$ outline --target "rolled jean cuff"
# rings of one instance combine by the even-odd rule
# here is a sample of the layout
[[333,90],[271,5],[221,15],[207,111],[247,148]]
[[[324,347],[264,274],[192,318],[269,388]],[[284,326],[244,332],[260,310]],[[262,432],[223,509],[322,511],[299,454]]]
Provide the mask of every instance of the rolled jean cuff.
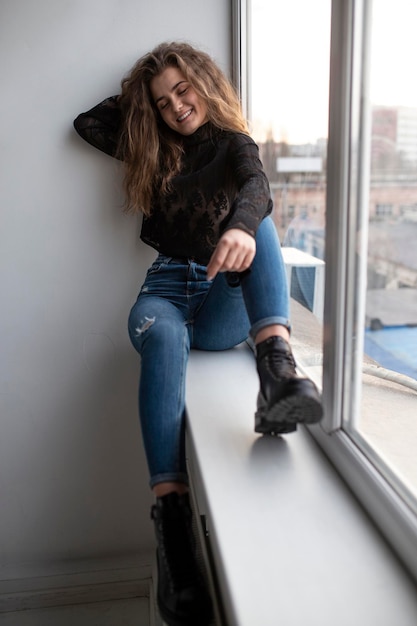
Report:
[[189,479],[186,473],[176,472],[165,473],[157,474],[151,477],[149,483],[151,488],[155,487],[157,484],[167,482],[175,482],[182,483],[188,486],[189,484]]
[[255,341],[256,336],[260,330],[271,325],[275,325],[277,324],[286,327],[289,332],[291,332],[290,320],[286,318],[278,316],[272,316],[263,319],[257,322],[251,327],[250,332],[250,337]]

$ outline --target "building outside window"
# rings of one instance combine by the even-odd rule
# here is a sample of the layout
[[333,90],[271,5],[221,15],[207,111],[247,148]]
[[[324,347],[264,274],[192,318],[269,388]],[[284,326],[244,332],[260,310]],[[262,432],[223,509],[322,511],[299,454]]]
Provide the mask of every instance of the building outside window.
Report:
[[375,216],[378,217],[388,217],[393,215],[393,206],[390,204],[376,204],[375,211]]

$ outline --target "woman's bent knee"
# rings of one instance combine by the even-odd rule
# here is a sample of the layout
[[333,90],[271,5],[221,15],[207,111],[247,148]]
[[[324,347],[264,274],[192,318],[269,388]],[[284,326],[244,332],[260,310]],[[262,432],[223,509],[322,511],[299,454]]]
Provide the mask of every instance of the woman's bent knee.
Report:
[[182,346],[184,342],[184,336],[188,333],[185,323],[177,309],[168,303],[162,303],[150,297],[148,302],[141,302],[139,299],[132,309],[129,316],[128,325],[129,335],[132,343],[136,350],[141,354],[144,344],[152,343],[155,348],[173,346]]

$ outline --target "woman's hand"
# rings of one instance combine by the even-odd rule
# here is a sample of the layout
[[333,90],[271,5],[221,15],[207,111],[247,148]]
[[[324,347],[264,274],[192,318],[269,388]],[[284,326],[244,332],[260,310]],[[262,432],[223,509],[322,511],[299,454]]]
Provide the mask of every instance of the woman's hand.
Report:
[[256,250],[256,246],[255,239],[244,231],[236,227],[225,232],[219,241],[214,251],[207,267],[207,280],[213,280],[218,272],[224,272],[228,271],[241,272],[249,268],[254,258]]

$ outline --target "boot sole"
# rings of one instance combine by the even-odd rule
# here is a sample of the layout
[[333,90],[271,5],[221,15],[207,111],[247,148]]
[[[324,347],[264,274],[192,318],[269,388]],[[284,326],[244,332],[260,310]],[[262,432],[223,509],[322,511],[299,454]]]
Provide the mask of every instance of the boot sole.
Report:
[[[309,396],[291,395],[284,398],[268,409],[266,406],[260,406],[255,414],[255,432],[263,434],[268,434],[277,435],[289,433],[296,431],[298,423],[312,424],[320,421],[323,415],[322,405],[319,399],[315,395]],[[261,398],[258,403],[262,402]]]

